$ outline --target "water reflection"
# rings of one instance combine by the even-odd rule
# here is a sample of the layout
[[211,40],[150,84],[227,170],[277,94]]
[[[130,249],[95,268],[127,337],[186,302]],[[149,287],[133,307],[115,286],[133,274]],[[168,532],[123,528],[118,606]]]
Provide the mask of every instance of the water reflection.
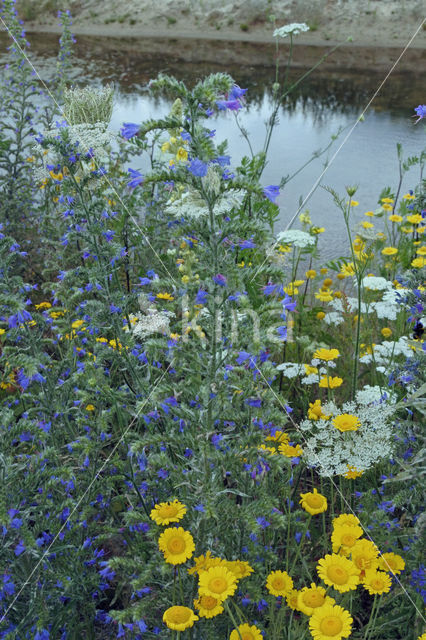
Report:
[[[272,65],[252,65],[257,48],[244,42],[235,51],[227,48],[226,57],[235,63],[223,64],[224,53],[217,44],[211,50],[212,61],[194,63],[198,51],[209,45],[202,41],[172,43],[180,58],[162,53],[165,44],[155,41],[134,43],[79,37],[73,70],[74,84],[113,82],[116,88],[115,104],[111,127],[118,130],[124,121],[138,121],[167,114],[172,103],[168,99],[152,97],[145,86],[159,72],[172,74],[190,86],[209,73],[227,70],[240,86],[249,88],[247,107],[241,114],[241,123],[248,130],[255,152],[263,148],[266,122],[271,114],[272,102],[271,88],[275,72]],[[397,187],[398,169],[395,149],[397,142],[402,142],[406,156],[419,154],[423,146],[421,130],[413,126],[412,109],[423,101],[422,84],[414,73],[393,73],[376,98],[363,123],[355,128],[319,182],[330,185],[344,196],[346,184],[359,184],[356,198],[361,204],[354,212],[354,223],[363,219],[363,212],[376,208],[379,192],[386,186]],[[350,130],[386,73],[360,72],[339,69],[321,68],[303,82],[283,103],[279,111],[278,122],[271,144],[268,163],[263,178],[264,184],[278,184],[283,176],[292,175],[318,150],[327,146],[332,135],[342,128]],[[304,208],[308,208],[315,224],[326,227],[326,232],[320,239],[327,258],[336,257],[336,251],[345,252],[347,244],[341,215],[333,206],[331,196],[321,188],[313,189],[323,171],[345,138],[343,133],[328,153],[313,162],[287,185],[279,199],[280,220],[283,227],[292,217],[305,197],[310,196]],[[221,114],[211,121],[211,127],[217,130],[218,141],[227,139],[234,165],[250,150],[236,127],[232,114]],[[29,36],[32,43],[32,62],[45,79],[51,76],[56,64],[57,37],[44,35],[39,37]],[[413,170],[404,180],[403,189],[413,188],[418,180],[418,174]],[[305,72],[302,64],[291,70],[290,80],[295,81]],[[257,54],[273,62],[273,51],[258,48]],[[134,167],[144,168],[143,160]]]

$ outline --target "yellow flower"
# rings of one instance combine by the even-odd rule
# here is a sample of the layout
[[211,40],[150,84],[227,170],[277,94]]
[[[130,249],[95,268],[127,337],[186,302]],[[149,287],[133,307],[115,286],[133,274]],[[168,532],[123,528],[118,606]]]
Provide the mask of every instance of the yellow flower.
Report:
[[347,471],[342,475],[347,479],[355,479],[362,476],[364,472],[364,470],[358,470],[355,466],[351,465],[347,465]]
[[313,614],[316,609],[326,604],[335,604],[335,600],[326,595],[326,590],[322,587],[316,585],[312,582],[310,587],[305,587],[300,591],[298,593],[297,606],[298,604],[298,610],[309,616]]
[[313,357],[322,360],[326,361],[330,361],[334,360],[338,358],[340,354],[338,350],[339,349],[329,349],[321,348],[316,350]]
[[318,368],[304,363],[305,375],[308,376],[312,374],[317,374],[318,372]]
[[158,542],[160,550],[164,553],[165,562],[175,565],[182,564],[192,556],[195,549],[195,545],[192,535],[181,527],[177,528],[172,527],[164,530],[160,536]]
[[405,562],[403,558],[399,555],[392,552],[380,554],[379,561],[379,568],[384,571],[396,575],[400,573],[404,570],[405,566]]
[[273,571],[268,575],[266,583],[266,587],[269,593],[275,596],[285,596],[293,590],[293,580],[286,571],[276,570],[278,571]]
[[381,329],[381,334],[386,338],[390,337],[392,335],[392,331],[390,328],[386,327],[385,327]]
[[299,494],[301,497],[299,501],[303,509],[307,511],[309,514],[314,515],[327,511],[327,501],[326,497],[319,493],[315,487],[312,492],[304,493]]
[[314,269],[310,269],[304,273],[307,279],[312,279],[316,277],[317,273]]
[[333,528],[344,526],[357,526],[360,524],[360,520],[355,515],[351,514],[341,514],[332,520]]
[[75,320],[71,325],[72,329],[79,329],[84,323],[84,321],[82,320]]
[[291,252],[292,248],[290,245],[278,245],[278,247],[277,248],[280,253],[286,253]]
[[357,541],[351,551],[351,557],[353,562],[362,573],[368,569],[377,568],[378,564],[378,558],[379,551],[376,545],[372,541],[363,539]]
[[417,640],[426,640],[426,633],[424,633],[420,636],[419,636]]
[[5,333],[5,329],[0,328],[0,335],[3,335]]
[[388,256],[395,255],[398,253],[398,249],[395,247],[394,247],[388,246],[390,247],[386,247],[380,252],[384,255]]
[[170,143],[167,141],[163,143],[161,147],[161,151],[164,153],[168,151],[170,147]]
[[366,590],[372,595],[379,594],[388,593],[390,590],[392,582],[390,577],[387,573],[373,569],[368,569],[365,571],[365,575],[363,579],[363,585]]
[[329,419],[330,416],[327,416],[323,413],[320,399],[316,399],[313,403],[309,403],[308,416],[309,419],[312,420],[325,419]]
[[392,205],[388,204],[386,204],[386,203],[382,205],[382,208],[386,211],[392,211],[393,209]]
[[359,204],[359,202],[354,200],[351,200],[346,203],[347,204],[353,207],[360,205]]
[[300,457],[303,453],[303,451],[299,444],[297,444],[293,446],[289,444],[280,444],[279,447],[279,452],[286,457],[292,458],[295,457]]
[[351,633],[353,620],[349,612],[338,605],[331,605],[327,604],[316,610],[310,618],[309,623],[309,628],[314,640],[339,640],[349,637]]
[[360,571],[353,561],[339,555],[333,554],[331,555],[327,554],[325,558],[321,558],[317,566],[317,572],[319,576],[327,585],[332,586],[339,592],[345,592],[356,589],[359,582],[359,577]]
[[199,616],[203,617],[208,619],[220,614],[224,611],[223,607],[218,599],[211,596],[201,595],[198,599],[194,599],[194,606],[198,611]]
[[247,561],[235,560],[237,561],[227,561],[226,566],[234,575],[237,580],[239,580],[250,575],[254,571]]
[[415,268],[423,268],[426,264],[426,258],[422,257],[418,258],[416,258],[411,262],[411,266],[412,266]]
[[326,314],[322,311],[318,311],[316,315],[317,319],[321,320],[324,319],[325,315]]
[[350,553],[351,549],[356,543],[358,539],[363,535],[363,529],[359,526],[348,525],[350,526],[339,526],[334,528],[331,538],[333,553],[340,553],[343,555],[347,555]]
[[415,199],[415,198],[414,194],[406,193],[408,194],[404,194],[403,199],[407,200],[411,200]]
[[176,499],[171,502],[167,502],[156,504],[150,513],[151,519],[155,521],[157,525],[167,525],[173,522],[177,522],[183,518],[187,510],[186,506]]
[[374,212],[372,211],[368,211],[364,213],[364,215],[370,217],[374,217]]
[[95,410],[95,408],[93,404],[90,404],[86,405],[86,411],[89,411],[90,412]]
[[403,219],[402,216],[401,216],[397,214],[391,214],[388,219],[392,222],[402,222]]
[[276,455],[277,453],[277,451],[275,447],[268,447],[263,444],[262,444],[258,447],[258,451],[262,454],[269,455]]
[[366,221],[362,223],[362,227],[366,229],[373,228],[374,226],[374,224],[370,222]]
[[274,435],[270,435],[266,437],[267,442],[268,441],[275,441],[283,444],[287,444],[289,440],[289,435],[281,430],[276,430],[278,431],[275,431]]
[[226,565],[226,561],[225,561],[220,558],[212,557],[211,552],[207,551],[205,555],[201,555],[198,557],[194,558],[195,566],[188,569],[188,574],[193,575],[203,570],[206,570],[213,566]]
[[176,154],[176,159],[179,161],[187,161],[188,157],[188,152],[183,147],[179,147],[179,148]]
[[426,254],[426,245],[422,245],[424,246],[419,247],[416,251],[417,254],[421,256],[425,256]]
[[341,273],[344,277],[350,277],[355,275],[355,271],[353,263],[349,263],[342,265],[340,274]]
[[51,178],[57,181],[62,181],[63,179],[63,173],[61,172],[56,173],[51,170],[50,172],[49,170],[49,174]]
[[240,640],[241,637],[244,640],[263,640],[262,634],[259,628],[254,625],[249,625],[247,622],[238,626],[238,631],[235,629],[231,632],[229,640]]
[[330,389],[336,388],[341,386],[343,382],[343,378],[337,377],[323,376],[320,381],[319,383],[319,387],[322,388],[332,388]]
[[35,305],[35,308],[38,310],[43,309],[47,309],[52,307],[51,303],[45,301]]
[[237,581],[234,574],[224,566],[219,566],[199,571],[199,591],[200,595],[205,595],[213,597],[222,602],[229,596],[233,595],[237,586]]
[[320,234],[324,232],[325,230],[325,228],[323,227],[317,227],[313,226],[311,230],[313,234]]
[[174,297],[170,294],[167,292],[162,292],[164,293],[159,293],[155,296],[159,299],[167,300],[170,301],[174,300]]
[[298,603],[298,594],[299,592],[295,589],[293,589],[287,593],[285,597],[287,605],[292,609],[295,610],[299,610]]
[[358,417],[354,415],[345,413],[346,414],[341,414],[332,419],[332,423],[338,430],[342,432],[351,431],[356,431],[361,425],[360,421]]
[[399,229],[404,233],[409,234],[413,232],[414,232],[414,227],[410,226],[403,226]]
[[333,300],[333,296],[332,296],[330,291],[329,290],[325,291],[321,290],[319,292],[315,294],[315,297],[322,302],[329,302]]
[[194,622],[199,619],[192,609],[184,606],[172,606],[165,611],[163,615],[163,621],[167,626],[170,629],[178,631],[183,631],[193,626]]
[[421,215],[419,214],[412,214],[414,215],[407,216],[406,221],[410,223],[411,224],[417,224],[421,223],[423,219]]
[[328,273],[328,269],[324,267],[320,269],[320,274],[322,275],[326,275]]

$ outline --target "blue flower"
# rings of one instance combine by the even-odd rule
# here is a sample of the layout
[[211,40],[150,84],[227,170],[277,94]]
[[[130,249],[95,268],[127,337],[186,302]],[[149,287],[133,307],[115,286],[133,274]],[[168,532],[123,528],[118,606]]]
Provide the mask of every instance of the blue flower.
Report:
[[221,286],[225,287],[227,283],[227,277],[222,274],[218,273],[212,278],[215,283]]
[[201,289],[199,289],[196,296],[195,300],[195,304],[206,304],[208,295],[207,291],[205,291]]
[[239,245],[241,249],[248,249],[255,248],[257,245],[250,239],[246,240],[243,240],[239,242]]
[[[418,118],[415,123],[416,125],[418,121],[426,117],[426,105],[420,105],[414,109]],[[417,116],[412,116],[415,117]]]
[[139,172],[130,168],[128,168],[128,172],[130,173],[131,179],[127,184],[129,188],[133,189],[141,183],[143,182],[143,175]]
[[279,186],[273,185],[271,185],[264,188],[263,191],[264,196],[270,200],[271,202],[275,203],[276,199],[280,194],[279,190]]
[[134,123],[123,123],[123,126],[120,131],[121,135],[126,139],[130,139],[130,138],[135,136],[139,133],[140,127],[141,126]]
[[189,163],[188,170],[196,177],[204,177],[207,173],[207,164],[203,162],[200,159],[196,158]]

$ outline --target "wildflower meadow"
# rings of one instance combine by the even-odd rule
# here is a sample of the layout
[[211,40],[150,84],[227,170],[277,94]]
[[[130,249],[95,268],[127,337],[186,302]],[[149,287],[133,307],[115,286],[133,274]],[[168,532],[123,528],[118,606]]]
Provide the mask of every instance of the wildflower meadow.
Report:
[[[10,36],[9,62],[2,71],[0,91],[0,528],[0,638],[46,640],[162,639],[179,640],[425,640],[424,498],[426,387],[425,304],[426,152],[406,158],[402,144],[395,150],[401,179],[396,185],[377,184],[377,197],[359,224],[353,221],[362,185],[349,185],[340,193],[329,184],[330,209],[345,222],[347,246],[336,246],[333,259],[323,262],[319,245],[324,228],[315,225],[315,210],[298,212],[283,231],[276,202],[286,183],[267,185],[263,177],[279,105],[307,74],[290,85],[287,66],[277,66],[273,92],[275,108],[266,127],[264,148],[234,164],[225,142],[218,144],[209,119],[220,111],[234,119],[251,98],[226,72],[209,75],[192,86],[163,74],[150,82],[150,91],[174,101],[167,117],[123,124],[118,132],[108,128],[114,101],[114,88],[71,87],[68,80],[74,42],[69,12],[60,13],[62,27],[55,78],[47,85],[39,79],[13,0],[3,0],[0,17]],[[270,30],[278,48],[309,28],[295,23]],[[419,138],[423,137],[426,105],[406,105]],[[403,175],[411,179],[410,191],[401,190]]]

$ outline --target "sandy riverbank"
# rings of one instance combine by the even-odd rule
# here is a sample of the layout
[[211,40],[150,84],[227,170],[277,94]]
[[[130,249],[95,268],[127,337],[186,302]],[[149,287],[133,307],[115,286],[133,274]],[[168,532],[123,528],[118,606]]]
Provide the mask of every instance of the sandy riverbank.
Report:
[[[327,66],[379,70],[389,68],[410,41],[409,48],[398,65],[399,70],[426,71],[426,27],[423,3],[416,0],[145,0],[63,0],[61,6],[70,8],[73,16],[73,31],[76,35],[96,37],[97,45],[102,40],[106,48],[123,48],[129,51],[150,52],[155,48],[158,54],[173,55],[184,60],[194,59],[194,40],[196,40],[197,62],[222,59],[225,64],[238,62],[239,55],[243,54],[243,62],[249,64],[274,64],[273,14],[276,27],[291,22],[306,22],[311,30],[296,37],[295,66],[309,66],[339,41],[343,46],[327,61]],[[58,20],[53,12],[48,10],[53,0],[19,0],[18,4],[25,19],[28,32],[59,32]],[[290,41],[286,39],[282,42],[284,51]]]

